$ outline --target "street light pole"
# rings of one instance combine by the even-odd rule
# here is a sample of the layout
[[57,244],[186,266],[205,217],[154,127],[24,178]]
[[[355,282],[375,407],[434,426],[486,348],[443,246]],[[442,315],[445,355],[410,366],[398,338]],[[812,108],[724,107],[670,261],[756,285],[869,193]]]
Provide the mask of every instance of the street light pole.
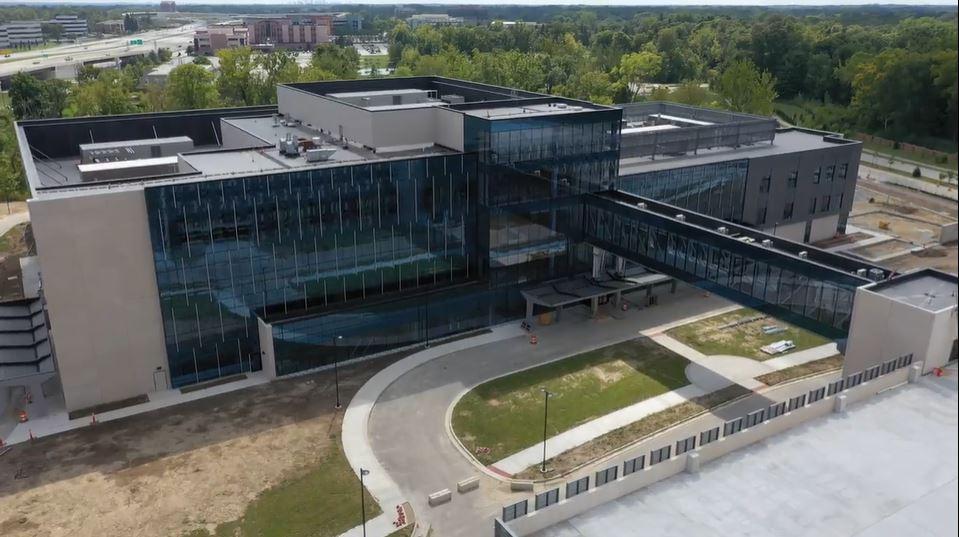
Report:
[[547,469],[546,467],[547,443],[547,430],[548,408],[548,403],[549,397],[554,395],[544,387],[540,388],[544,396],[544,414],[543,437],[543,450],[541,470],[542,473],[546,473]]
[[368,475],[369,471],[360,467],[360,489],[361,505],[362,527],[362,533],[363,537],[366,537],[366,529],[365,525],[366,521],[365,512],[365,497],[364,476]]
[[335,390],[335,408],[340,410],[341,406],[340,398],[338,382],[338,350],[343,339],[343,335],[337,335],[336,340],[334,355],[334,368]]

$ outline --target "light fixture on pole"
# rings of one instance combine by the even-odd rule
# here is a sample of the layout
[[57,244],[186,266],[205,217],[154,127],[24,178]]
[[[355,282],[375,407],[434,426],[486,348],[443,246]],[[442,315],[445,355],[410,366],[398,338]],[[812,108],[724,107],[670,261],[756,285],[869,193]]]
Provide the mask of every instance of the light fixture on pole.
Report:
[[335,391],[335,408],[339,410],[342,406],[340,401],[340,397],[338,381],[338,351],[343,338],[341,334],[336,337],[336,342],[334,352],[334,369]]
[[360,488],[361,506],[362,528],[362,533],[363,537],[366,537],[366,529],[365,525],[366,521],[365,510],[365,495],[364,476],[369,475],[369,470],[364,469],[360,467]]
[[548,391],[545,387],[541,387],[541,390],[544,395],[544,414],[543,437],[543,451],[541,469],[541,473],[546,473],[547,469],[546,467],[547,453],[547,431],[548,409],[548,400],[554,394]]

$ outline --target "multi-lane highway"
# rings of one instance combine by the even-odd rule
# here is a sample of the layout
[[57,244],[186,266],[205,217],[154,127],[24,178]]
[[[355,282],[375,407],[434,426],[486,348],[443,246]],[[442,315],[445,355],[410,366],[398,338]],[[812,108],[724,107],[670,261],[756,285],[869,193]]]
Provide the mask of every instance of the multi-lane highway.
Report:
[[[194,31],[204,24],[194,23],[172,29],[154,30],[126,36],[76,43],[65,44],[54,47],[15,53],[0,58],[0,82],[5,82],[17,72],[29,72],[48,77],[53,75],[57,68],[67,68],[81,64],[112,60],[121,57],[146,54],[153,50],[164,48],[174,51],[185,50],[192,41]],[[130,39],[142,39],[143,45],[129,45]]]

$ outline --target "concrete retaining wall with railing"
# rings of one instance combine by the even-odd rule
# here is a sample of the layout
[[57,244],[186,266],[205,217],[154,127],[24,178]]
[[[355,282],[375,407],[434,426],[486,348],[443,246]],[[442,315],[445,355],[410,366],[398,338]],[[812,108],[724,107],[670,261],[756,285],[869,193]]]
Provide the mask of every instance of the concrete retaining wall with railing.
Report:
[[[498,518],[498,524],[505,524],[513,535],[520,537],[532,534],[684,471],[696,472],[701,463],[712,461],[734,451],[799,425],[812,419],[845,409],[846,405],[855,403],[918,377],[922,370],[921,362],[913,364],[909,355],[908,360],[901,359],[837,381],[826,383],[807,392],[780,400],[773,397],[762,421],[752,426],[745,423],[755,411],[735,420],[725,421],[717,417],[700,432],[705,433],[719,426],[720,438],[700,446],[700,433],[696,433],[697,446],[681,455],[674,455],[654,465],[649,464],[651,454],[668,446],[674,454],[678,442],[689,438],[689,431],[679,434],[667,431],[611,458],[603,468],[617,468],[618,478],[536,510],[534,497],[520,502],[530,502],[520,512],[530,510],[528,514],[504,522]],[[624,476],[624,463],[643,456],[643,468]],[[835,382],[853,382],[857,384],[830,395],[826,395]],[[783,403],[796,407],[773,417],[768,417],[774,407]],[[743,419],[742,429],[726,434],[725,425]],[[570,476],[570,482],[583,478],[587,475]],[[802,396],[802,404],[790,402]],[[821,398],[809,403],[814,394]],[[872,374],[876,375],[869,380],[861,381]],[[565,490],[565,484],[559,484],[558,489]]]

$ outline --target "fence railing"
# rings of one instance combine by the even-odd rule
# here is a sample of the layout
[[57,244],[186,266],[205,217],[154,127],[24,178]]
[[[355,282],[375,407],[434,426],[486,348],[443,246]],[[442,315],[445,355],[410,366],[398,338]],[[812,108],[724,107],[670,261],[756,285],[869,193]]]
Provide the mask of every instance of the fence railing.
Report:
[[[642,442],[613,458],[609,466],[575,477],[564,484],[535,494],[531,501],[525,499],[503,508],[502,517],[496,523],[507,525],[512,534],[496,533],[498,537],[506,535],[524,536],[561,522],[604,503],[615,499],[685,470],[698,469],[699,462],[711,460],[813,418],[844,407],[847,399],[859,400],[905,381],[913,364],[913,354],[908,354],[797,394],[792,394],[780,401],[772,401],[768,406],[752,410],[744,415],[711,426],[691,435],[688,430],[671,438],[669,432]],[[566,491],[560,501],[560,490]]]
[[709,125],[690,126],[679,129],[644,133],[622,134],[621,139],[620,158],[647,157],[654,158],[661,155],[678,155],[716,147],[736,147],[763,142],[771,142],[774,138],[778,124],[775,119],[758,116],[705,109],[663,102],[623,104],[623,119],[628,122],[644,121],[652,115],[659,114],[713,123]]

